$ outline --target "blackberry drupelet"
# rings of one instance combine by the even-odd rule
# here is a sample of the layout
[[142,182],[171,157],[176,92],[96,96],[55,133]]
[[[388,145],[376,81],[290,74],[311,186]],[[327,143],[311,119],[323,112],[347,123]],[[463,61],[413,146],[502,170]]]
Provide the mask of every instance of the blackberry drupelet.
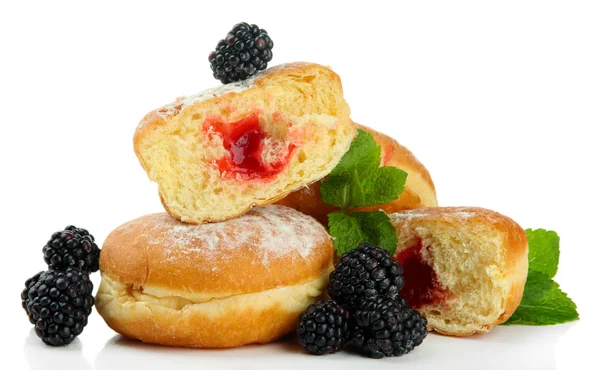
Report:
[[[40,275],[45,271],[41,271],[37,273],[37,274],[30,278],[26,280],[25,285],[25,287],[21,294],[22,306],[28,315],[29,315],[28,311],[27,310],[27,305],[29,301],[28,295],[29,289],[35,285],[39,279]],[[31,317],[30,316],[30,321],[35,325],[35,321],[31,321]]]
[[21,296],[23,304],[31,323],[35,325],[35,331],[38,337],[45,343],[52,346],[68,345],[82,332],[88,321],[88,317],[91,313],[94,302],[94,298],[92,294],[93,286],[87,273],[75,268],[70,268],[65,271],[50,270],[39,273],[26,281],[26,287]]
[[350,314],[332,300],[326,301],[320,301],[308,307],[306,311],[301,315],[300,322],[297,331],[298,341],[308,352],[314,355],[320,355],[334,353],[340,351],[350,338],[351,334],[348,321]]
[[364,299],[373,299],[379,296],[397,297],[400,289],[405,285],[402,275],[403,269],[398,263],[393,261],[387,251],[381,248],[364,242],[355,249],[342,255],[334,270],[330,275],[328,290],[329,294],[336,302],[349,309],[356,309]]
[[89,273],[98,271],[100,250],[94,242],[94,238],[87,230],[73,226],[67,226],[64,230],[54,233],[51,238],[43,248],[44,259],[51,269],[62,270],[72,267],[77,268]]
[[402,306],[400,301],[385,297],[380,297],[374,300],[364,301],[361,307],[354,313],[355,333],[352,342],[359,347],[373,358],[382,358],[388,356],[401,356],[409,352],[422,343],[427,334],[427,321],[415,310],[407,306]]
[[209,59],[214,78],[218,79],[224,84],[245,79],[266,68],[268,63],[272,58],[273,42],[265,30],[255,25],[250,25],[247,23],[238,23],[230,30],[225,39],[219,41],[214,52],[210,52]]

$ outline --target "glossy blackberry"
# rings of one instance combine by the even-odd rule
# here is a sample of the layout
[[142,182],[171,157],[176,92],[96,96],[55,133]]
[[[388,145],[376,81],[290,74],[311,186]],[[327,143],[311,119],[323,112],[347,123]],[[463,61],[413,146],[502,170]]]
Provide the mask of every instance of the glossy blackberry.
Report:
[[[34,286],[37,281],[38,281],[40,276],[43,272],[44,271],[41,271],[37,273],[37,274],[30,278],[26,280],[25,285],[25,287],[21,294],[22,306],[28,315],[29,315],[27,311],[27,303],[29,302],[28,295],[29,289]],[[33,325],[36,322],[32,322]]]
[[44,259],[51,269],[63,270],[70,267],[79,268],[84,271],[89,273],[98,271],[100,250],[94,242],[94,238],[87,230],[73,226],[67,226],[64,230],[54,233],[50,239],[43,248]]
[[226,38],[219,41],[215,50],[210,53],[209,60],[214,78],[219,80],[224,84],[245,79],[266,68],[268,63],[272,58],[273,42],[265,30],[255,25],[250,25],[247,23],[240,23],[235,25],[231,31],[227,34]]
[[88,317],[91,313],[95,298],[92,295],[93,285],[89,278],[88,274],[78,269],[70,268],[65,271],[50,270],[39,273],[26,281],[26,287],[21,296],[23,304],[31,323],[35,325],[35,331],[45,344],[56,346],[66,345],[70,343],[82,332],[88,321]]
[[340,351],[350,338],[351,334],[348,321],[350,314],[332,300],[318,302],[308,307],[306,311],[301,315],[300,321],[297,330],[298,341],[308,352],[314,355],[320,355],[334,353]]
[[398,263],[393,261],[387,251],[379,247],[364,243],[353,250],[342,255],[334,270],[330,275],[328,290],[330,297],[343,306],[350,309],[356,309],[364,299],[373,299],[379,296],[397,297],[404,284],[402,275],[403,269]]
[[382,358],[388,356],[400,356],[409,352],[422,343],[427,334],[427,321],[419,312],[407,306],[402,306],[398,300],[382,297],[372,300],[364,301],[362,306],[354,314],[355,332],[352,342],[372,358]]

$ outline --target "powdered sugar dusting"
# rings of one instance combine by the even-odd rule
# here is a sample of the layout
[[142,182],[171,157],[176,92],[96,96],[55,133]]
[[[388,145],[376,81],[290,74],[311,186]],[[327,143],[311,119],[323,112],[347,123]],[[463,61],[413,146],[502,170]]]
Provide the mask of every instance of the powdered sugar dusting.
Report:
[[429,216],[431,214],[418,212],[410,211],[399,211],[401,212],[394,213],[389,215],[390,218],[394,220],[398,219],[411,220],[417,218],[421,218]]
[[189,106],[230,93],[237,93],[248,89],[254,87],[256,79],[264,74],[267,71],[261,71],[250,78],[240,81],[234,82],[205,90],[195,94],[179,98],[174,102],[164,106],[158,110],[158,114],[166,114],[171,115],[175,114]]
[[[240,217],[219,223],[192,225],[179,222],[165,213],[147,215],[124,225],[119,228],[120,232],[127,233],[135,230],[146,245],[162,245],[161,249],[167,263],[181,258],[182,253],[186,255],[199,254],[202,260],[209,262],[218,258],[222,262],[230,258],[236,258],[241,248],[247,248],[255,258],[248,263],[260,263],[267,265],[276,258],[308,259],[315,247],[322,245],[329,236],[323,226],[314,219],[288,207],[272,205],[265,207],[258,207]],[[215,266],[206,265],[214,272]],[[176,251],[178,257],[171,255]]]
[[246,90],[255,86],[256,80],[268,74],[293,66],[300,67],[309,65],[309,63],[297,62],[296,63],[282,64],[274,66],[262,71],[260,71],[253,76],[241,81],[234,82],[205,90],[201,92],[185,97],[178,98],[175,102],[164,106],[156,111],[160,114],[167,114],[171,115],[176,114],[187,107],[207,100],[219,97],[228,93],[237,93]]
[[251,78],[245,80],[231,83],[220,86],[213,88],[208,89],[196,94],[188,96],[181,100],[182,108],[210,99],[218,97],[228,93],[236,92],[240,92],[254,86],[254,82],[255,78]]
[[[396,220],[411,220],[419,218],[429,217],[433,214],[431,212],[427,212],[419,209],[412,210],[406,210],[390,214],[390,218]],[[477,216],[477,214],[472,208],[468,207],[451,207],[451,213],[446,214],[456,218],[464,219],[465,220]],[[444,208],[435,208],[436,211],[442,210]]]

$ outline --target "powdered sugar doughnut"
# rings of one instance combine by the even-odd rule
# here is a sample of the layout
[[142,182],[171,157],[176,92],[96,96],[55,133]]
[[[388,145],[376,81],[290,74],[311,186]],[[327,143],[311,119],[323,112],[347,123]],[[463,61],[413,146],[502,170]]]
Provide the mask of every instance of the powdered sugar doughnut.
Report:
[[153,343],[178,346],[211,347],[231,347],[250,343],[271,341],[292,330],[300,314],[323,293],[332,264],[333,250],[331,238],[321,224],[312,218],[290,208],[276,205],[254,209],[238,218],[218,223],[197,225],[184,224],[163,213],[147,215],[120,226],[107,237],[101,252],[102,281],[97,296],[97,309],[111,328],[124,335]]

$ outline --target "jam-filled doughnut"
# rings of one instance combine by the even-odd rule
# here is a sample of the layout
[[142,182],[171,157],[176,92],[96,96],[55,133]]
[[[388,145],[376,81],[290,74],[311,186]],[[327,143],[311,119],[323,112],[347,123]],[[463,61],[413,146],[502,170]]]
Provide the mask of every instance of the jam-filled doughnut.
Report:
[[471,207],[435,207],[398,212],[390,215],[398,237],[398,247],[393,258],[403,266],[405,284],[400,293],[412,307],[419,310],[428,320],[428,328],[447,335],[463,336],[486,331],[506,321],[520,304],[528,272],[528,242],[524,230],[512,219],[491,210]]
[[326,176],[335,166],[349,147],[356,134],[356,127],[349,118],[350,110],[344,99],[340,78],[330,68],[310,63],[291,63],[270,68],[249,79],[229,84],[184,98],[147,114],[138,126],[134,138],[134,148],[140,162],[151,180],[157,182],[164,207],[172,216],[182,221],[195,224],[227,220],[243,214],[255,205],[267,205]]

